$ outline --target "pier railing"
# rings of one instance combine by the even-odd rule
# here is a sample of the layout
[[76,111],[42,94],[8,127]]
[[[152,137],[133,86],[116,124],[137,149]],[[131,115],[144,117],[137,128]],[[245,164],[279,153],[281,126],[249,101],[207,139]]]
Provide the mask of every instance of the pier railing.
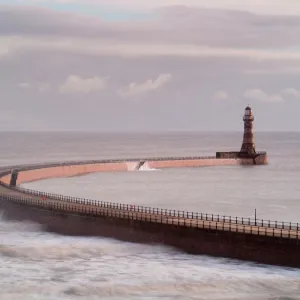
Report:
[[298,223],[278,221],[274,221],[263,219],[257,219],[248,217],[236,217],[196,212],[192,212],[149,207],[130,204],[125,204],[94,200],[90,199],[67,196],[57,194],[38,191],[19,187],[14,188],[14,189],[23,193],[48,199],[58,200],[65,202],[90,206],[102,207],[107,209],[111,209],[125,211],[130,211],[138,213],[152,214],[153,215],[174,217],[195,220],[209,221],[216,222],[220,222],[239,225],[256,226],[279,229],[300,230],[300,224]]
[[162,214],[142,213],[136,213],[136,211],[126,210],[110,209],[97,205],[84,205],[76,203],[72,203],[56,201],[42,201],[38,199],[5,195],[0,195],[0,198],[22,205],[58,212],[81,215],[92,217],[106,217],[139,221],[177,226],[187,227],[200,228],[212,231],[223,231],[247,234],[291,239],[299,241],[300,237],[300,232],[296,230],[263,227],[259,226],[243,225],[238,224],[203,220],[199,219],[177,217]]

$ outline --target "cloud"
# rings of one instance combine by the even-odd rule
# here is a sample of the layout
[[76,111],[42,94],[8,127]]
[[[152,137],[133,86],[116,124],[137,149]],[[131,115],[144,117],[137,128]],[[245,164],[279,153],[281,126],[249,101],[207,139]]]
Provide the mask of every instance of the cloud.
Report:
[[50,90],[51,89],[51,85],[48,83],[39,83],[38,82],[37,87],[40,92],[46,92]]
[[[209,1],[205,0],[154,0],[150,1],[132,0],[53,0],[26,0],[27,5],[41,5],[59,8],[61,4],[63,9],[68,4],[70,11],[73,7],[76,11],[77,6],[81,7],[84,6],[91,6],[95,10],[98,8],[116,8],[129,11],[151,10],[154,8],[166,6],[182,5],[196,7],[204,7],[218,9],[230,9],[251,11],[256,13],[271,14],[286,14],[290,15],[300,14],[300,9],[296,0],[286,0],[283,4],[282,0],[213,0]],[[9,0],[10,3],[24,4],[26,1],[20,0]]]
[[142,94],[162,88],[165,85],[170,82],[172,78],[172,74],[161,74],[154,80],[150,79],[144,82],[139,84],[135,82],[130,83],[128,86],[120,90],[119,93],[123,97],[136,95],[138,94]]
[[30,83],[26,82],[22,82],[16,85],[18,86],[18,87],[22,89],[26,89],[30,88],[31,84],[30,86]]
[[280,94],[268,94],[260,89],[251,89],[245,91],[243,96],[247,99],[252,100],[263,102],[270,102],[268,103],[277,102],[283,102],[284,100]]
[[229,97],[227,93],[228,92],[222,91],[216,91],[214,94],[213,98],[216,100],[221,100],[219,101],[226,100],[229,98]]
[[51,86],[49,83],[43,82],[34,82],[36,83],[28,82],[22,82],[17,84],[17,86],[21,89],[35,89],[40,92],[46,92],[50,90]]
[[264,69],[253,69],[245,70],[244,72],[245,74],[258,75],[276,75],[280,74],[285,75],[296,75],[300,74],[300,67],[284,67],[276,68],[270,67],[272,68]]
[[285,61],[300,60],[300,53],[297,49],[300,32],[300,17],[290,16],[264,16],[238,11],[218,10],[190,8],[183,6],[168,7],[156,10],[152,17],[146,21],[107,22],[95,17],[81,15],[38,8],[0,7],[0,52],[17,54],[27,52],[59,52],[98,56],[141,57],[183,57],[206,58],[226,58]]
[[296,98],[300,98],[300,91],[294,88],[288,88],[286,89],[281,92],[285,95],[292,96]]
[[[300,89],[296,74],[300,64],[299,38],[300,34],[300,16],[276,16],[256,15],[248,12],[180,7],[170,7],[153,10],[145,19],[128,19],[117,22],[102,20],[102,13],[113,14],[117,11],[96,13],[92,16],[80,15],[85,8],[76,7],[77,13],[56,12],[53,4],[53,10],[19,6],[0,8],[0,48],[9,54],[0,59],[0,102],[3,111],[12,110],[16,121],[3,123],[2,129],[65,130],[144,131],[187,130],[241,130],[235,117],[242,113],[235,101],[241,97],[244,102],[254,103],[261,115],[268,114],[275,118],[259,118],[259,130],[300,130],[300,120],[296,118],[300,107],[299,98],[282,92],[286,88]],[[88,93],[89,105],[83,105],[84,94],[78,83],[66,90],[60,88],[72,74],[83,80],[110,75],[109,88]],[[150,87],[157,80],[158,74],[172,74],[171,83],[146,93],[143,85],[150,79]],[[253,88],[261,89],[261,93],[252,95],[264,100],[247,100],[242,96],[245,91]],[[118,92],[132,101],[142,98],[157,101],[143,101],[136,106],[118,96]],[[224,92],[229,96],[227,100],[211,101],[216,92]],[[245,74],[244,70],[262,70],[269,75]],[[269,104],[266,111],[266,101],[281,100],[278,95],[286,101],[277,105]],[[69,114],[70,102],[64,100],[71,89],[72,114]],[[15,84],[25,82],[31,85],[27,90],[19,88]],[[222,109],[216,109],[216,103],[222,104]],[[25,114],[28,123],[21,120]],[[157,102],[161,112],[157,115]],[[219,94],[216,98],[225,98]],[[70,9],[68,4],[63,9]],[[186,117],[182,118],[183,110]],[[86,93],[92,89],[86,88]],[[99,3],[103,0],[93,1]]]
[[108,44],[107,40],[82,38],[53,38],[50,40],[45,37],[20,37],[0,37],[0,45],[5,44],[9,47],[11,52],[17,53],[30,51],[57,52],[57,51],[66,53],[99,56],[139,57],[179,57],[202,58],[229,58],[242,59],[259,60],[296,61],[300,61],[300,52],[286,51],[278,51],[254,49],[217,48],[219,47],[200,46],[189,44],[182,44],[174,45],[170,44],[127,42],[116,42],[112,41]]
[[8,56],[10,53],[9,49],[5,46],[7,45],[1,44],[0,47],[0,59],[1,59]]
[[59,90],[62,93],[81,93],[86,94],[103,90],[107,87],[107,82],[108,78],[106,77],[97,77],[97,76],[89,78],[81,78],[80,76],[74,75],[70,75],[60,87]]

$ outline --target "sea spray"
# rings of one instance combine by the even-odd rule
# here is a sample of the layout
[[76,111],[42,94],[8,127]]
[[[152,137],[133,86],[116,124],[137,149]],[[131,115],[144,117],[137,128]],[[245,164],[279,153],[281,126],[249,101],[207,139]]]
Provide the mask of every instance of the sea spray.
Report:
[[148,163],[149,162],[145,162],[139,169],[139,171],[160,171],[160,169],[151,168]]

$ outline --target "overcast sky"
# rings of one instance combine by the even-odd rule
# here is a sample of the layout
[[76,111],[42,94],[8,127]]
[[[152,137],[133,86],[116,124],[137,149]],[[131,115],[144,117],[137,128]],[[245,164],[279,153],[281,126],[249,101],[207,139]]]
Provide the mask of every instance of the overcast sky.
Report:
[[148,131],[191,130],[201,131],[216,130],[242,130],[242,116],[247,103],[252,106],[255,117],[255,130],[260,131],[300,131],[300,0],[292,0],[133,0],[0,0],[0,130],[25,130]]

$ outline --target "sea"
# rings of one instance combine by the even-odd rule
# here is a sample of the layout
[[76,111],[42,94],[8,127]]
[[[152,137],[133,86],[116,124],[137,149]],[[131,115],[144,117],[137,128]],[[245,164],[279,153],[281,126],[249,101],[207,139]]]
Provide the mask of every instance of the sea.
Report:
[[[187,254],[163,245],[147,245],[131,243],[100,237],[71,237],[45,232],[40,226],[29,221],[23,222],[7,221],[0,211],[0,300],[32,300],[107,299],[112,300],[123,299],[172,300],[198,299],[209,300],[229,299],[250,300],[300,300],[300,269],[271,266],[223,258]],[[257,132],[255,138],[257,150],[268,152],[269,165],[263,166],[230,166],[156,170],[145,168],[140,171],[113,173],[100,173],[68,178],[55,178],[24,184],[28,188],[67,195],[128,204],[243,217],[254,217],[255,211],[259,219],[292,222],[300,222],[300,133],[286,132]],[[232,132],[110,133],[62,132],[0,132],[0,166],[48,162],[95,159],[176,156],[209,156],[218,151],[240,150],[242,133]]]

